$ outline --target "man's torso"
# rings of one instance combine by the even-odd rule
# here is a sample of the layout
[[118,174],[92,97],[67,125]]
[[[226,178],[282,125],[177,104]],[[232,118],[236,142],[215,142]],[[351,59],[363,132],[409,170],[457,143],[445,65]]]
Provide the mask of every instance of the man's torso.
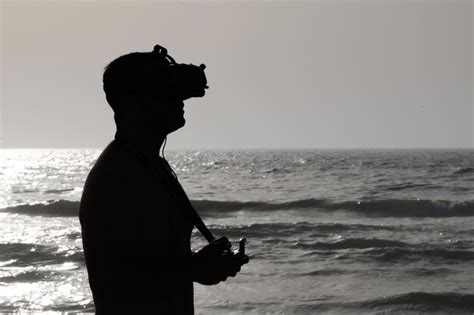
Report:
[[[187,208],[185,198],[157,157],[154,166],[148,165],[133,151],[114,140],[102,153],[88,176],[81,201],[80,217],[83,234],[83,241],[90,282],[96,300],[104,301],[104,295],[114,291],[113,303],[138,307],[149,303],[148,308],[157,313],[165,311],[171,313],[192,313],[193,306],[192,280],[181,276],[168,278],[163,269],[174,268],[182,261],[186,261],[191,255],[190,238],[193,225]],[[109,298],[106,303],[111,303]]]

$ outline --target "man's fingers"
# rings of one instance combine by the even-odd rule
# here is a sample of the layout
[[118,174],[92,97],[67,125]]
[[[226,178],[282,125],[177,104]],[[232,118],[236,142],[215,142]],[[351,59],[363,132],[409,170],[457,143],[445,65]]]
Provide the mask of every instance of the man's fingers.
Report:
[[249,257],[247,255],[239,253],[240,255],[239,254],[238,259],[241,265],[245,264],[249,262]]
[[209,244],[210,248],[212,248],[212,251],[216,253],[220,253],[231,248],[231,244],[227,238],[228,237],[222,237],[213,241]]
[[242,252],[237,252],[234,256],[234,257],[238,262],[241,265],[245,264],[249,262],[249,257],[247,255],[240,253]]
[[235,277],[236,274],[241,271],[241,266],[240,262],[234,259],[233,260],[229,260],[226,269],[227,269],[226,272],[229,276],[234,277]]

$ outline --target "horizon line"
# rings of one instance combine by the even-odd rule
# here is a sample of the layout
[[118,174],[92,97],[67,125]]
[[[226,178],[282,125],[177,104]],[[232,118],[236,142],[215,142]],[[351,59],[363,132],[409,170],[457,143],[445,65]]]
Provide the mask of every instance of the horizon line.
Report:
[[[228,148],[224,147],[208,148],[169,148],[165,149],[166,151],[189,150],[197,151],[200,150],[266,150],[473,150],[474,147],[423,147],[418,147],[256,147]],[[102,150],[106,147],[0,147],[0,150],[70,150]]]

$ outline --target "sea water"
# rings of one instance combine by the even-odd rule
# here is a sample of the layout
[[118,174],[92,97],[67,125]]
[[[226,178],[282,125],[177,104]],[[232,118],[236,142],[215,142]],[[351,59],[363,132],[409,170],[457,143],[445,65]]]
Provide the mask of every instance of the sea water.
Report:
[[[247,251],[251,260],[237,276],[215,286],[195,285],[195,308],[197,314],[250,313],[327,313],[428,312],[470,314],[474,311],[474,150],[291,150],[287,151],[241,150],[205,151],[168,151],[167,157],[200,214],[216,236],[227,236],[236,246],[240,237],[248,238]],[[94,312],[83,256],[78,207],[85,179],[101,150],[44,150],[0,150],[0,312]],[[205,244],[204,238],[195,230],[192,237],[193,249],[197,250]]]

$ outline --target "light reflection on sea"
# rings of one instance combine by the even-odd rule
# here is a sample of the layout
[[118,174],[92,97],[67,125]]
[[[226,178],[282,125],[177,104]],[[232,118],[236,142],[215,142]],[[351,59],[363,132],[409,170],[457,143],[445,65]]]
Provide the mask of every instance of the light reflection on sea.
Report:
[[[167,155],[196,206],[216,235],[226,235],[236,243],[241,236],[248,237],[248,251],[252,260],[237,277],[214,287],[195,285],[196,312],[204,314],[285,312],[294,313],[359,313],[408,310],[453,313],[474,313],[474,220],[474,155],[472,150],[455,151],[327,150],[303,150],[296,151],[171,151]],[[100,151],[96,150],[2,150],[0,157],[0,219],[2,230],[0,237],[0,312],[26,311],[59,312],[92,312],[93,308],[82,251],[80,228],[76,213],[85,178]],[[196,231],[193,235],[193,248],[197,249],[205,244],[203,239]]]

